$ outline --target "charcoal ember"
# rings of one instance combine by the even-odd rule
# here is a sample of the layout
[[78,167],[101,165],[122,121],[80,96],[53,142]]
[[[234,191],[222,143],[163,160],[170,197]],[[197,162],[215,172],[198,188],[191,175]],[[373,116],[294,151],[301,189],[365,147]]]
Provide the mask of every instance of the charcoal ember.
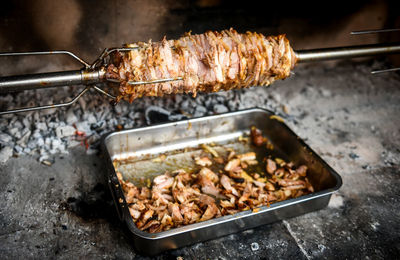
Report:
[[56,154],[61,152],[62,153],[66,152],[66,148],[64,143],[63,143],[61,139],[57,138],[52,138],[51,141],[51,149],[49,151],[50,154]]
[[[51,108],[49,109],[45,109],[40,112],[40,113],[42,116],[51,115],[57,112],[57,109],[55,108]],[[47,104],[45,105],[51,104],[54,102],[50,102]]]
[[281,97],[279,93],[271,93],[270,95],[271,99],[279,103],[280,101],[281,103]]
[[218,104],[213,107],[213,111],[218,114],[225,113],[229,111],[229,110],[226,106],[219,104]]
[[66,125],[68,126],[60,126],[55,129],[57,137],[61,138],[66,137],[72,136],[75,135],[76,131],[76,129],[72,126]]
[[201,105],[197,105],[195,108],[193,115],[195,117],[199,117],[203,116],[207,113],[207,109],[203,106]]
[[46,131],[48,130],[47,124],[44,122],[38,122],[35,124],[35,128],[39,130]]
[[23,127],[23,125],[21,121],[18,121],[16,120],[12,123],[13,127],[13,128],[22,129]]
[[9,158],[11,158],[13,154],[13,148],[9,146],[6,146],[0,150],[0,164],[3,164],[7,162]]
[[168,118],[169,121],[175,121],[187,119],[188,118],[184,115],[180,114],[171,114]]
[[40,122],[41,120],[40,116],[38,111],[37,111],[32,114],[33,122]]
[[26,148],[28,148],[32,150],[35,149],[38,144],[38,139],[30,138],[30,141],[27,143]]
[[203,105],[205,100],[205,96],[203,95],[199,95],[195,98],[195,102],[199,105]]
[[22,135],[21,130],[15,127],[13,129],[12,127],[9,131],[9,133],[17,139],[20,139]]
[[17,145],[15,145],[14,148],[15,153],[18,154],[22,154],[23,152],[23,148],[21,146]]
[[36,138],[36,142],[39,147],[43,146],[45,143],[44,139],[41,137],[37,139]]
[[212,109],[213,106],[217,104],[218,104],[217,100],[212,97],[214,96],[209,95],[211,96],[206,97],[205,102],[204,100],[204,104],[207,108]]
[[9,125],[8,120],[4,119],[6,120],[0,120],[0,132],[5,130],[8,129]]
[[86,112],[84,113],[82,118],[90,124],[96,123],[97,121],[97,120],[93,113],[89,112]]
[[47,136],[44,140],[44,147],[48,149],[50,149],[50,147],[52,142],[52,138],[48,137]]
[[349,157],[354,160],[359,158],[360,156],[358,154],[351,152],[350,154],[349,152]]
[[[93,134],[86,139],[87,143],[90,145],[91,145],[95,144],[100,141],[100,135],[96,133]],[[94,145],[96,146],[98,145]]]
[[190,100],[188,99],[184,100],[180,105],[180,108],[183,110],[187,110],[193,107],[193,106]]
[[230,111],[235,111],[237,108],[238,104],[239,103],[233,100],[229,100],[227,103],[227,107],[228,107]]
[[22,134],[21,138],[17,141],[17,144],[21,145],[22,147],[26,147],[26,145],[28,141],[31,134],[31,131],[29,129],[25,129]]
[[224,103],[226,100],[226,96],[224,95],[227,95],[223,92],[219,93],[215,93],[213,96],[213,97],[216,101],[216,102],[220,103]]
[[104,104],[100,105],[97,109],[98,110],[97,113],[97,119],[100,120],[104,120],[108,119],[111,112],[110,107],[110,106],[106,104]]
[[332,92],[330,90],[322,88],[321,90],[320,88],[320,92],[322,96],[322,97],[327,98],[332,97]]
[[76,129],[77,131],[85,133],[86,135],[90,135],[92,131],[91,128],[90,124],[86,121],[82,121],[75,124],[76,125]]
[[136,120],[141,118],[141,113],[132,111],[132,112],[129,113],[128,116],[131,120]]
[[60,126],[65,125],[65,124],[64,122],[54,121],[49,121],[47,124],[49,128],[54,129],[55,129]]
[[58,149],[62,143],[62,141],[60,139],[56,138],[55,138],[51,140],[51,147],[54,149]]
[[111,118],[107,120],[107,126],[113,130],[115,130],[115,126],[119,125],[118,124],[118,120],[115,118]]
[[122,108],[120,104],[119,104],[115,106],[114,105],[114,110],[117,114],[121,114],[122,112]]
[[22,124],[23,124],[25,128],[31,128],[32,124],[31,119],[33,117],[29,116],[27,116],[22,119]]
[[33,129],[32,138],[35,139],[42,138],[42,135],[40,130],[36,129],[34,131]]
[[75,140],[71,140],[67,143],[67,147],[68,149],[79,146],[82,144],[80,141]]
[[123,128],[127,129],[132,128],[136,125],[135,124],[133,121],[127,121],[129,122],[125,123],[125,127]]
[[172,96],[172,100],[175,101],[173,102],[179,104],[183,101],[184,95],[180,94],[175,94],[177,95]]
[[90,148],[86,150],[86,154],[89,155],[93,155],[98,153],[99,152],[98,149],[96,149]]
[[23,153],[28,154],[30,154],[32,150],[30,148],[26,147],[25,149],[24,147]]
[[8,95],[1,95],[0,98],[1,104],[5,104],[9,105],[7,104],[12,103],[14,98],[13,97],[11,94],[6,94]]
[[145,119],[147,124],[149,125],[159,123],[166,122],[170,121],[171,114],[172,113],[167,110],[157,106],[149,106],[145,111]]
[[84,110],[85,112],[87,103],[84,99],[78,99],[78,102],[83,112]]
[[55,161],[56,160],[48,155],[49,154],[43,154],[45,155],[41,155],[39,158],[39,162],[40,162],[44,164],[49,166],[53,164]]
[[12,136],[9,135],[5,133],[0,133],[0,144],[5,145],[6,145],[12,142],[13,139]]
[[65,120],[67,124],[72,125],[74,123],[78,122],[78,119],[74,112],[74,110],[72,108],[67,111]]
[[104,120],[100,120],[100,121],[93,123],[90,125],[90,129],[97,132],[101,131],[105,129],[106,129],[107,126],[105,121]]

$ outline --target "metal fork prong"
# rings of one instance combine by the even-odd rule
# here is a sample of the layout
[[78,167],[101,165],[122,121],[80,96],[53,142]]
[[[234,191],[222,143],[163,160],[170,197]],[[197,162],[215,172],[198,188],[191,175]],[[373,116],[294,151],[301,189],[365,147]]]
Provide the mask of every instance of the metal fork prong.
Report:
[[108,55],[112,53],[112,52],[119,51],[123,52],[136,50],[140,48],[141,47],[136,46],[134,47],[127,47],[119,48],[115,48],[108,50]]
[[357,35],[368,34],[381,33],[396,32],[400,31],[400,28],[392,28],[388,29],[381,29],[367,30],[353,31],[349,33],[352,35]]
[[128,84],[131,85],[135,86],[138,85],[150,84],[161,83],[172,81],[181,80],[183,80],[183,77],[177,77],[175,78],[159,79],[152,80],[146,81],[128,81]]
[[79,57],[73,53],[69,51],[61,50],[57,50],[55,51],[42,51],[24,52],[18,52],[4,53],[0,53],[0,56],[20,56],[39,55],[44,55],[63,54],[68,55],[72,57],[78,61],[82,64],[87,68],[91,67],[90,66],[89,64]]
[[63,107],[72,105],[73,104],[88,91],[93,86],[87,86],[87,87],[71,100],[67,102],[63,103],[54,104],[41,106],[31,107],[27,107],[23,108],[15,109],[4,111],[0,111],[0,116],[3,115],[14,113],[26,112],[47,109]]
[[113,95],[103,90],[95,85],[94,84],[93,89],[106,96],[112,99],[116,99],[117,98]]
[[122,52],[135,50],[139,48],[140,47],[127,47],[123,48],[117,48],[107,49],[109,48],[104,49],[100,56],[90,65],[90,68],[94,68],[98,65],[105,62],[104,61],[105,57],[109,55],[113,52],[118,51],[122,51]]
[[[130,85],[141,85],[150,84],[163,83],[172,81],[183,80],[183,77],[177,77],[173,78],[159,79],[147,81],[128,81],[127,83]],[[122,82],[116,79],[107,79],[107,81],[115,83],[119,83]]]
[[163,83],[172,81],[183,80],[183,77],[174,77],[176,78],[171,78],[161,79],[146,81],[128,81],[127,83],[130,85],[139,85],[148,84]]
[[396,68],[394,68],[379,70],[371,71],[371,74],[378,74],[382,73],[391,72],[400,71],[400,67]]

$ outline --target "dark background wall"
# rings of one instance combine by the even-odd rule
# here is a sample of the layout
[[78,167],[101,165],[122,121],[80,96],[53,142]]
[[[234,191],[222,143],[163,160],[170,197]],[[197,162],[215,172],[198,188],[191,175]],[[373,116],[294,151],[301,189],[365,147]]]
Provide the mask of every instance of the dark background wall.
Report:
[[[209,30],[219,30],[232,27],[241,32],[248,30],[261,32],[265,34],[286,33],[295,49],[317,48],[343,45],[364,44],[400,39],[400,33],[359,36],[352,36],[348,33],[353,30],[400,27],[399,10],[400,5],[397,0],[377,1],[344,0],[328,1],[303,1],[209,0],[118,0],[114,1],[100,0],[88,0],[84,1],[72,0],[38,0],[34,1],[4,1],[0,10],[0,51],[17,51],[66,49],[74,52],[88,61],[93,61],[105,47],[119,46],[124,43],[139,41],[158,40],[165,35],[169,38],[177,37],[187,31],[199,33]],[[2,63],[19,65],[22,69],[21,61],[7,60]],[[8,73],[10,67],[6,65],[2,72]],[[27,61],[28,70],[36,70]],[[39,59],[44,65],[48,60],[44,58]],[[50,61],[65,64],[66,60]]]

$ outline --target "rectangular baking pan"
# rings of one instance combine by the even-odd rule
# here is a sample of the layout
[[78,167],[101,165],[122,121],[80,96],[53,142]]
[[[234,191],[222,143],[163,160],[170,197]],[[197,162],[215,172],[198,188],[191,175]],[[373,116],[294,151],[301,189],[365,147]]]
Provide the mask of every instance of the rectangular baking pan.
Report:
[[[256,108],[241,111],[174,122],[111,133],[103,139],[103,149],[108,167],[107,176],[109,185],[120,219],[125,222],[133,238],[134,247],[138,252],[150,255],[155,255],[165,250],[172,249],[211,239],[276,221],[289,218],[326,207],[330,199],[332,193],[338,190],[342,184],[341,177],[312,150],[292,131],[282,122],[272,117],[273,113],[266,110]],[[272,156],[278,156],[297,165],[304,164],[308,166],[308,178],[315,189],[314,193],[262,207],[256,213],[250,210],[205,221],[153,234],[139,230],[131,218],[124,195],[116,174],[116,166],[125,179],[135,182],[142,177],[153,177],[167,170],[184,167],[196,151],[195,147],[205,143],[213,143],[233,146],[237,149],[245,151],[247,149],[240,146],[238,138],[249,131],[252,126],[257,126],[275,147]],[[163,164],[153,159],[159,155],[172,152],[173,158],[169,163]],[[112,164],[114,160],[126,160],[123,165]]]

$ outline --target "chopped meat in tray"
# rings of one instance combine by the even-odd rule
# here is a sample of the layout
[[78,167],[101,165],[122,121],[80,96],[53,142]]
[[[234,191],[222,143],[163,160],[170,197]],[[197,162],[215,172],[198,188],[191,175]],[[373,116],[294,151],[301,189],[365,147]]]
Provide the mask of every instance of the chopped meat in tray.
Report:
[[[226,156],[221,156],[214,152],[210,145],[203,145],[204,156],[193,158],[194,170],[180,169],[162,174],[155,177],[148,187],[139,187],[128,181],[124,180],[121,173],[116,172],[122,186],[132,219],[139,229],[151,233],[159,232],[186,225],[252,209],[256,212],[258,207],[267,206],[275,202],[297,197],[314,192],[314,189],[307,177],[307,166],[303,165],[295,167],[293,163],[285,161],[279,158],[271,158],[267,155],[263,158],[257,158],[255,151],[239,154],[233,150]],[[254,146],[268,145],[267,139],[263,138],[259,130],[253,128],[251,137]],[[262,164],[266,167],[255,167]]]

